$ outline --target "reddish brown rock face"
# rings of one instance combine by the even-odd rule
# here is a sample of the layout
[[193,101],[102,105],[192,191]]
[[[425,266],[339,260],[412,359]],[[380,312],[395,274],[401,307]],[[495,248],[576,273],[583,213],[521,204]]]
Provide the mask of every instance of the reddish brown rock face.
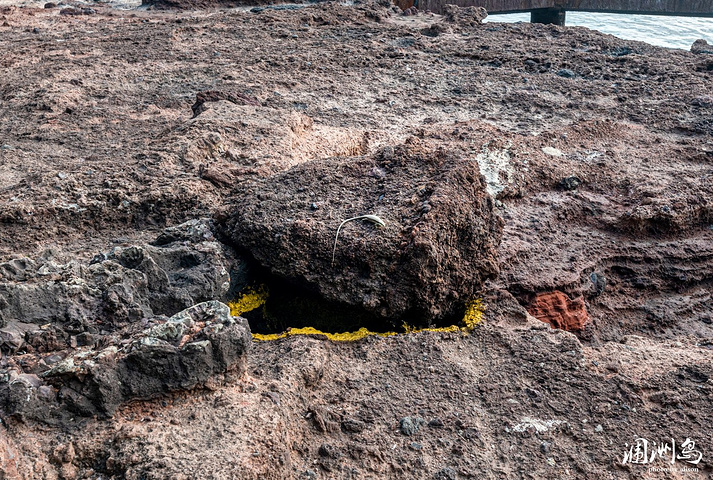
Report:
[[[220,227],[238,248],[249,250],[253,257],[274,274],[320,294],[326,300],[360,307],[385,319],[408,318],[415,323],[425,324],[455,314],[486,280],[498,275],[497,250],[502,230],[502,220],[493,212],[493,202],[477,164],[466,157],[431,148],[414,137],[401,146],[383,148],[378,153],[357,157],[339,157],[309,162],[245,187],[235,195],[229,218]],[[340,221],[364,214],[378,215],[386,224],[376,229],[373,224],[349,223],[337,238]]]
[[549,324],[554,328],[558,328],[568,331],[581,331],[590,320],[582,297],[572,300],[565,294],[559,291],[543,293],[538,295],[528,309],[529,313],[538,319]]

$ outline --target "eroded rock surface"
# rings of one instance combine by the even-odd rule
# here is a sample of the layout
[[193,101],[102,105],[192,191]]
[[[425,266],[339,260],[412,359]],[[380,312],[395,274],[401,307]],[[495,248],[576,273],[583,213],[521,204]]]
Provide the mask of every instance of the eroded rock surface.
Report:
[[528,309],[529,313],[539,320],[549,324],[554,328],[558,328],[568,331],[581,331],[590,320],[587,313],[585,304],[583,298],[570,299],[566,294],[558,291],[544,293],[538,294],[533,302]]
[[[660,48],[576,27],[448,21],[412,10],[410,16],[392,15],[388,8],[361,3],[210,11],[117,10],[95,2],[92,15],[59,15],[59,8],[0,7],[0,264],[29,257],[36,266],[12,265],[13,284],[36,285],[43,250],[56,247],[55,264],[68,265],[67,255],[88,270],[92,256],[110,245],[139,246],[137,266],[148,255],[164,270],[147,247],[164,226],[221,213],[247,183],[314,161],[335,157],[371,158],[377,150],[415,136],[433,152],[441,148],[478,164],[505,224],[498,252],[500,275],[484,298],[485,322],[469,336],[426,332],[339,345],[308,336],[253,344],[246,381],[210,389],[179,390],[153,399],[122,403],[109,420],[75,414],[51,428],[25,415],[0,415],[0,476],[24,479],[82,478],[153,479],[203,477],[253,479],[313,478],[544,478],[638,479],[647,474],[645,465],[622,465],[624,450],[638,435],[654,442],[691,439],[703,454],[699,476],[711,476],[711,424],[713,233],[711,191],[713,61],[710,54]],[[104,323],[70,330],[53,304],[61,318],[52,324],[18,322],[15,315],[3,329],[2,370],[16,378],[19,398],[59,397],[55,386],[67,381],[66,399],[75,411],[95,412],[114,404],[112,389],[93,390],[76,376],[41,376],[69,357],[77,366],[115,345],[119,367],[146,329],[171,340],[156,346],[161,362],[142,362],[157,373],[182,355],[179,326],[161,316],[126,322],[98,315]],[[524,308],[539,294],[556,290],[583,300],[591,321],[574,335],[532,319]],[[362,221],[347,223],[337,244],[342,260],[384,232]],[[130,287],[154,271],[150,262],[140,269],[111,260]],[[147,280],[137,308],[154,313],[160,303]],[[399,432],[399,418],[421,417],[427,422],[410,438]],[[79,288],[89,301],[73,307],[90,315],[102,304]],[[323,232],[321,254],[331,255],[332,235]],[[324,220],[334,233],[344,211]],[[153,377],[146,377],[147,392],[163,388]],[[209,388],[221,382],[220,372],[205,382]],[[373,206],[347,197],[358,208]]]
[[368,146],[367,135],[357,129],[336,127],[317,123],[305,113],[289,109],[256,105],[231,92],[212,91],[197,93],[197,100],[193,107],[194,117],[171,134],[175,142],[173,148],[181,152],[182,161],[186,167],[197,172],[202,178],[217,186],[232,187],[252,176],[266,177],[307,161],[342,155],[357,155],[365,152]]
[[164,230],[151,244],[115,247],[107,252],[98,254],[88,263],[76,260],[61,263],[48,251],[36,260],[20,258],[1,264],[0,350],[13,356],[3,358],[0,368],[0,406],[5,414],[51,422],[59,421],[69,414],[111,416],[119,404],[129,399],[144,398],[167,392],[204,386],[227,376],[242,376],[245,369],[245,356],[252,337],[246,320],[231,317],[229,308],[215,299],[225,299],[230,287],[230,270],[241,266],[229,249],[215,240],[210,220],[193,220]]
[[4,414],[54,423],[72,414],[110,416],[122,402],[132,399],[144,399],[168,392],[218,384],[225,378],[241,378],[245,373],[247,351],[252,339],[247,321],[239,317],[232,317],[228,306],[215,300],[195,305],[148,329],[142,331],[118,345],[112,345],[102,349],[84,348],[74,351],[60,353],[66,357],[48,367],[39,366],[37,374],[19,373],[17,368],[5,367],[0,385],[0,408]]
[[[372,156],[333,159],[309,163],[244,188],[235,198],[223,228],[236,247],[247,249],[262,264],[276,274],[318,291],[325,299],[359,306],[389,319],[408,318],[412,321],[428,322],[458,312],[485,280],[497,276],[496,251],[502,228],[500,219],[493,213],[493,200],[487,193],[477,163],[413,141],[395,148],[389,146]],[[375,215],[384,222],[383,227],[362,219],[343,224],[337,239],[337,230],[344,220],[366,214]]]
[[171,315],[194,304],[213,299],[224,299],[230,287],[231,257],[224,246],[214,240],[209,221],[194,220],[165,230],[153,244],[116,247],[105,253],[97,254],[88,264],[77,260],[62,263],[49,251],[36,259],[20,258],[0,264],[0,346],[4,351],[51,351],[61,344],[94,342],[93,338],[159,315]]
[[447,21],[451,23],[455,23],[465,27],[472,27],[480,25],[484,19],[488,16],[486,9],[478,6],[462,7],[455,5],[445,5],[444,10],[445,11],[444,18]]

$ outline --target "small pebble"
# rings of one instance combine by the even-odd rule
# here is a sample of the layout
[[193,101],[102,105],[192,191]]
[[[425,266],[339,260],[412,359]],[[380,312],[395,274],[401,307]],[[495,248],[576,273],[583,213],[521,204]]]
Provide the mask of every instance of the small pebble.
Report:
[[557,73],[557,75],[562,77],[565,78],[573,78],[577,75],[574,71],[567,69],[560,69]]
[[571,176],[563,178],[559,181],[557,185],[559,189],[567,191],[571,191],[575,190],[583,183],[582,180],[575,176]]
[[430,421],[429,420],[428,426],[434,428],[440,428],[444,426],[444,425],[443,421],[439,418],[435,418]]
[[405,417],[400,420],[399,425],[401,433],[408,436],[414,435],[420,428],[420,427],[426,423],[424,419],[420,417]]

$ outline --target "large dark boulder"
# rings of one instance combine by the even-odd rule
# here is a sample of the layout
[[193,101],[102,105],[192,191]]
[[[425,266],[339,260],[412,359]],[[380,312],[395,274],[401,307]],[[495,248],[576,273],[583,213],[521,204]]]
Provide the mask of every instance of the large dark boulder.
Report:
[[[236,196],[231,211],[219,216],[219,225],[236,247],[248,250],[257,261],[279,276],[318,292],[327,300],[359,306],[384,318],[406,320],[412,323],[427,323],[458,312],[485,280],[498,275],[497,250],[503,224],[493,211],[493,199],[487,194],[477,161],[424,147],[414,138],[402,146],[385,148],[371,156],[326,159],[299,165],[286,172],[249,184]],[[343,225],[333,251],[338,228],[344,220],[360,215],[377,215],[384,223],[384,227],[370,221],[356,220]]]

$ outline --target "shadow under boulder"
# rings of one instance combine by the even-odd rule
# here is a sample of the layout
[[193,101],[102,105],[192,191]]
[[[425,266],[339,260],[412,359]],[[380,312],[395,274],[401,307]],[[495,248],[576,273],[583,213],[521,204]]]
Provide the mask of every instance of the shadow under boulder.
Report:
[[[237,194],[229,211],[218,215],[218,226],[236,247],[247,250],[262,265],[278,276],[318,293],[326,300],[357,306],[390,321],[399,320],[422,325],[443,319],[459,311],[484,282],[498,275],[497,250],[503,224],[493,211],[493,200],[487,193],[477,162],[424,146],[415,137],[402,146],[385,148],[372,156],[326,159],[297,166],[288,171],[247,185]],[[341,225],[345,219],[369,214],[379,218],[358,219]]]

